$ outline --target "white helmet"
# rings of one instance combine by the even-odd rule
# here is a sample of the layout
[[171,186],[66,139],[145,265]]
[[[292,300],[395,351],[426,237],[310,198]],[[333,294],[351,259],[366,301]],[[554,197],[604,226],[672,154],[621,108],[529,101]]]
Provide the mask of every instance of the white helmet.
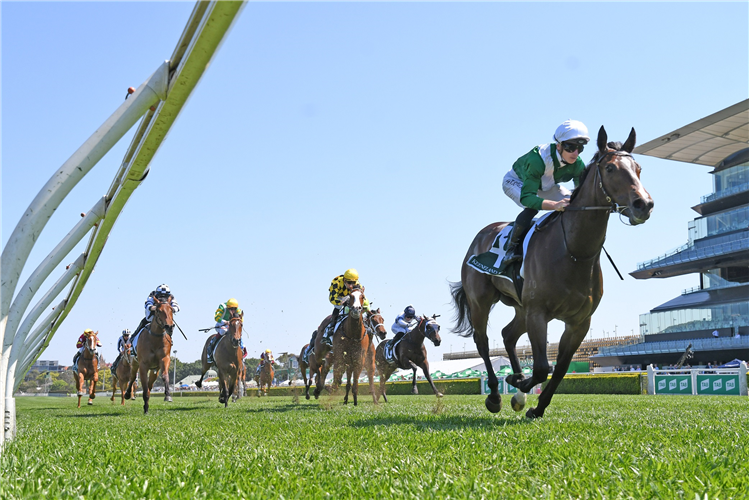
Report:
[[129,336],[131,333],[129,329],[126,329],[122,331],[122,335],[124,336],[125,335]]
[[171,294],[169,287],[165,284],[161,284],[163,285],[159,285],[156,289],[156,295],[159,296],[167,296]]
[[582,122],[574,120],[566,120],[555,130],[554,139],[557,143],[568,142],[572,142],[578,144],[587,144],[590,140],[587,127]]

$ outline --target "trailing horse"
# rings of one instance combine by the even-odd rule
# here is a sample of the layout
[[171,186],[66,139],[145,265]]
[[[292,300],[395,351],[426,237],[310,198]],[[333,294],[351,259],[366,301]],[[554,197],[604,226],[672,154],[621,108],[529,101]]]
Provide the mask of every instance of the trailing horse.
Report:
[[86,339],[84,345],[85,348],[77,363],[77,367],[75,373],[76,390],[78,399],[78,408],[80,408],[80,403],[85,385],[85,381],[91,381],[89,388],[89,396],[87,404],[92,405],[96,395],[96,384],[98,381],[98,367],[97,336],[98,332],[91,332],[86,334]]
[[[132,361],[131,344],[125,344],[119,364],[117,366],[116,371],[112,373],[112,395],[110,399],[113,403],[116,393],[117,387],[120,386],[121,396],[121,405],[124,405],[125,397],[125,392],[128,385]],[[137,389],[137,383],[134,383],[133,390],[132,399],[135,399],[135,392]]]
[[228,331],[219,339],[214,349],[212,363],[208,363],[208,352],[211,342],[211,337],[207,339],[201,356],[202,366],[201,378],[195,383],[198,388],[202,387],[203,378],[212,365],[217,368],[220,394],[218,403],[224,403],[226,408],[238,384],[242,384],[243,372],[243,352],[240,346],[243,326],[242,315],[235,314],[229,321]]
[[172,402],[169,376],[170,354],[172,346],[172,336],[174,327],[173,310],[169,300],[160,301],[154,297],[154,305],[150,306],[153,313],[153,320],[136,334],[136,357],[133,361],[128,387],[124,399],[131,399],[136,376],[140,373],[140,379],[143,386],[144,414],[148,414],[150,395],[155,379],[161,373],[165,389],[164,401]]
[[[455,332],[473,337],[479,353],[485,362],[490,393],[484,402],[488,410],[495,413],[501,410],[501,398],[498,392],[498,382],[489,357],[487,323],[490,310],[497,301],[515,309],[515,317],[502,331],[504,344],[514,372],[506,378],[506,382],[522,391],[520,401],[513,397],[513,409],[519,411],[524,405],[524,397],[535,385],[547,381],[549,370],[547,355],[547,323],[555,318],[566,324],[560,340],[556,366],[549,382],[539,397],[538,406],[527,411],[528,418],[541,417],[568,368],[571,360],[588,331],[592,315],[600,302],[603,292],[603,282],[600,264],[600,253],[603,247],[610,213],[615,212],[627,217],[632,226],[648,221],[654,205],[653,200],[640,182],[641,168],[631,155],[637,137],[633,128],[625,143],[607,142],[607,135],[603,125],[599,131],[597,141],[598,150],[581,176],[579,185],[571,195],[569,206],[560,213],[552,215],[546,227],[531,238],[524,261],[524,284],[520,297],[513,283],[501,277],[481,273],[466,264],[470,256],[487,252],[498,234],[508,223],[494,223],[480,231],[471,244],[462,265],[461,282],[450,285],[457,313]],[[533,375],[527,379],[522,373],[516,349],[517,339],[527,331],[533,354]]]
[[[347,404],[349,391],[353,394],[354,405],[358,405],[358,381],[363,367],[367,370],[373,402],[377,402],[374,386],[374,357],[367,354],[373,342],[367,333],[363,315],[363,305],[364,296],[361,290],[355,289],[348,297],[349,316],[341,323],[339,330],[334,333],[333,343],[334,373],[334,386],[341,383],[344,370],[346,372],[347,382],[344,404]],[[324,358],[330,350],[321,343],[322,334],[317,336],[315,343],[315,350],[316,362],[321,368],[314,394],[317,399],[322,391],[329,367],[321,366]],[[329,319],[325,319],[317,331],[322,332]]]
[[385,349],[388,342],[383,342],[378,345],[376,351],[376,359],[377,369],[380,376],[380,392],[387,403],[386,388],[386,382],[397,368],[413,370],[412,394],[418,394],[417,384],[417,368],[421,368],[435,395],[439,398],[444,395],[436,389],[429,372],[429,366],[424,339],[428,338],[435,346],[439,346],[441,342],[439,331],[440,327],[435,321],[437,314],[432,317],[424,317],[420,318],[418,325],[410,332],[403,336],[395,347],[396,365],[392,365],[386,360]]
[[255,375],[254,380],[256,381],[258,388],[258,397],[262,395],[267,395],[268,391],[271,387],[274,376],[274,370],[272,361],[266,361],[261,368],[260,373]]
[[[315,375],[319,378],[321,374],[321,370],[316,363],[316,358],[314,355],[310,355],[308,364],[304,360],[304,354],[309,345],[310,344],[306,344],[302,349],[298,358],[299,367],[303,378],[305,389],[305,397],[308,401],[310,399],[309,390],[313,382],[313,376]],[[329,351],[324,360],[324,363],[332,367],[333,359]],[[307,371],[309,368],[309,377],[307,377]]]

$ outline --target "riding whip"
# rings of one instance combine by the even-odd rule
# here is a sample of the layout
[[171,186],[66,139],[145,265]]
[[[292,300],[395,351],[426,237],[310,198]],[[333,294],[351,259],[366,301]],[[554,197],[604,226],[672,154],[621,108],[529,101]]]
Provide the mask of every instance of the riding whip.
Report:
[[173,320],[175,325],[179,330],[182,334],[186,341],[187,340],[188,340],[186,336],[179,325]]
[[202,329],[198,329],[199,332],[204,332],[204,333],[214,329],[216,327],[208,327],[210,328]]
[[606,254],[606,255],[617,273],[621,280],[625,280],[624,279],[618,269],[613,260],[608,253],[605,248],[605,247],[602,246],[602,248]]

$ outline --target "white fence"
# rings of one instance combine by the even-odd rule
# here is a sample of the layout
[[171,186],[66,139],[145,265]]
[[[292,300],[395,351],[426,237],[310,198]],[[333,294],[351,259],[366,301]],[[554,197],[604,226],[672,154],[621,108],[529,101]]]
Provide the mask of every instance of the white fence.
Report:
[[[0,439],[0,452],[4,441],[15,436],[15,402],[13,395],[29,368],[38,358],[75,304],[91,274],[116,220],[130,197],[146,176],[152,159],[239,13],[244,5],[244,1],[198,1],[170,59],[161,63],[157,69],[91,136],[52,176],[30,204],[3,249],[1,261],[0,328],[0,388],[5,394],[0,399],[0,412],[3,416],[4,427]],[[18,287],[19,278],[36,241],[54,211],[77,184],[142,116],[141,122],[109,189],[38,266],[23,285]],[[29,311],[29,306],[44,282],[74,247],[90,232],[90,238],[85,250],[66,270],[61,277]],[[50,313],[39,321],[43,314],[67,287],[67,297],[55,304]]]

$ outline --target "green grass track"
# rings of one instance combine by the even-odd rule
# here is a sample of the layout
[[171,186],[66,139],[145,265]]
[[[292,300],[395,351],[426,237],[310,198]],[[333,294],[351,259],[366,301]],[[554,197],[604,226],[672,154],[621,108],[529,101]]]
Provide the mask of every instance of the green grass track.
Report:
[[154,397],[149,416],[142,415],[142,399],[123,408],[102,397],[91,407],[76,408],[74,398],[17,398],[18,435],[0,455],[0,498],[124,498],[192,499],[282,498],[431,499],[565,498],[704,499],[749,498],[749,397],[734,397],[557,395],[543,418],[532,422],[509,409],[509,398],[504,398],[502,412],[494,416],[485,410],[482,396],[447,396],[442,400],[426,396],[393,396],[388,404],[373,405],[367,396],[358,407],[344,406],[340,397],[324,397],[317,401],[284,397],[264,398],[248,397],[224,409],[214,397],[177,398],[170,405]]

